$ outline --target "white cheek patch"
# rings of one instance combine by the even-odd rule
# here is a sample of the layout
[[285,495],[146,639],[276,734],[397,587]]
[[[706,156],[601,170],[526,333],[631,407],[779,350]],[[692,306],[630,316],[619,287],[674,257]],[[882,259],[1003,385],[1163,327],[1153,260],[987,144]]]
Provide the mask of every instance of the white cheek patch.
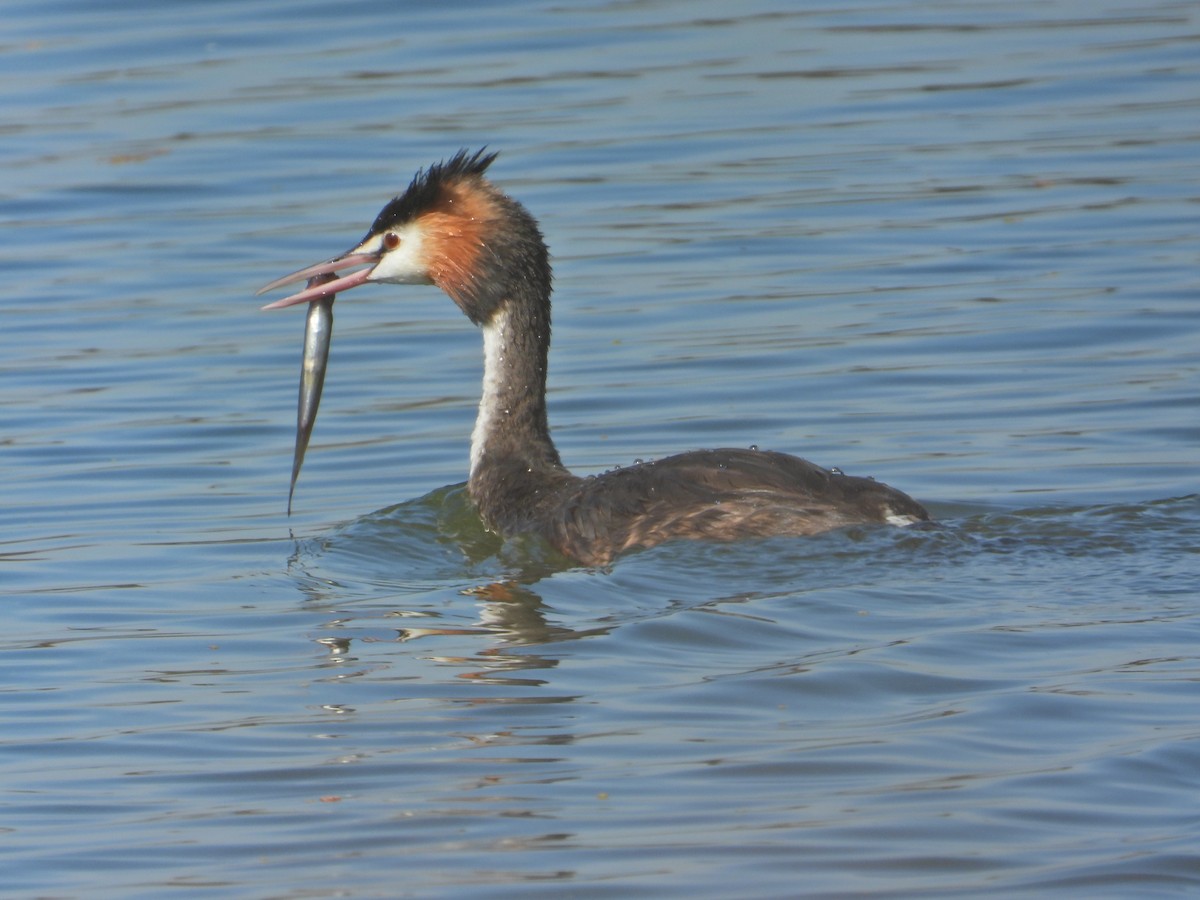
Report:
[[[389,232],[400,238],[400,244],[393,249],[385,252],[382,258],[371,271],[367,281],[400,284],[427,284],[431,283],[422,248],[422,233],[414,223]],[[375,235],[364,242],[356,252],[376,253],[383,249],[383,236]]]

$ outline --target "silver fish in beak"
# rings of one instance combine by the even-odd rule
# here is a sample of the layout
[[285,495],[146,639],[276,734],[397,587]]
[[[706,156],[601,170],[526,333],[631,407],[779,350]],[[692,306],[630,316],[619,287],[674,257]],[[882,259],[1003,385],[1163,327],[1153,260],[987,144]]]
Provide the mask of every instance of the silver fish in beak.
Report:
[[359,248],[339,257],[301,269],[265,285],[258,294],[307,278],[306,289],[262,307],[266,310],[282,308],[307,301],[309,305],[304,338],[297,412],[297,428],[288,505],[289,516],[295,487],[315,423],[323,389],[333,329],[333,305],[337,292],[362,284],[368,279],[372,268],[360,269],[339,277],[335,270],[376,264],[382,255],[377,252],[364,252]]
[[295,487],[315,421],[322,391],[332,333],[333,318],[332,307],[337,294],[369,282],[405,284],[434,284],[430,271],[424,230],[420,222],[407,221],[412,213],[404,198],[397,198],[387,205],[361,243],[344,254],[290,273],[262,287],[257,294],[307,279],[305,289],[263,306],[264,311],[309,302],[309,310],[306,325],[298,406],[297,432],[288,509],[289,515]]
[[[310,301],[306,322],[298,398],[296,438],[287,509],[290,516],[295,487],[316,420],[323,389],[333,329],[333,305],[336,295],[330,294]],[[309,279],[308,288],[335,280],[333,275],[319,275]]]

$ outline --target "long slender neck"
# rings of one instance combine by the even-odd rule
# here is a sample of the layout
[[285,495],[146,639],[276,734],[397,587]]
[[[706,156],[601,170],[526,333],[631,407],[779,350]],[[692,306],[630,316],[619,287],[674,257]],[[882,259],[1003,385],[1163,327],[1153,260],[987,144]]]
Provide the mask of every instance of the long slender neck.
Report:
[[545,397],[550,330],[550,306],[548,294],[527,283],[514,287],[506,300],[482,326],[484,346],[483,392],[471,443],[471,464],[468,489],[488,526],[509,533],[527,527],[551,491],[574,478],[563,466],[549,433]]

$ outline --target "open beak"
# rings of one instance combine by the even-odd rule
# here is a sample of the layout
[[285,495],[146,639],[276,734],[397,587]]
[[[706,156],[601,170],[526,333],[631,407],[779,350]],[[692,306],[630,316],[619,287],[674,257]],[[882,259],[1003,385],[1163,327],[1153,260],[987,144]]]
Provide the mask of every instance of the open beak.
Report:
[[344,255],[312,265],[277,279],[259,289],[256,296],[292,283],[308,279],[319,279],[343,269],[367,266],[349,274],[326,281],[311,283],[303,290],[261,307],[266,310],[277,309],[330,296],[357,286],[366,282],[383,254],[360,252],[357,248]]

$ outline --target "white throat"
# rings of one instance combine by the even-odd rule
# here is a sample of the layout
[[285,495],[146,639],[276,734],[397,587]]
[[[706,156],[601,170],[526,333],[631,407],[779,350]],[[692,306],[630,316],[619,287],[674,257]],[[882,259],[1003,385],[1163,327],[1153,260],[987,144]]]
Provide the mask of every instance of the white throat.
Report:
[[503,367],[508,319],[508,310],[503,308],[482,326],[484,349],[484,363],[482,393],[476,421],[471,438],[470,477],[474,478],[483,457],[488,436],[497,418],[509,412],[500,408],[501,396],[504,385]]

